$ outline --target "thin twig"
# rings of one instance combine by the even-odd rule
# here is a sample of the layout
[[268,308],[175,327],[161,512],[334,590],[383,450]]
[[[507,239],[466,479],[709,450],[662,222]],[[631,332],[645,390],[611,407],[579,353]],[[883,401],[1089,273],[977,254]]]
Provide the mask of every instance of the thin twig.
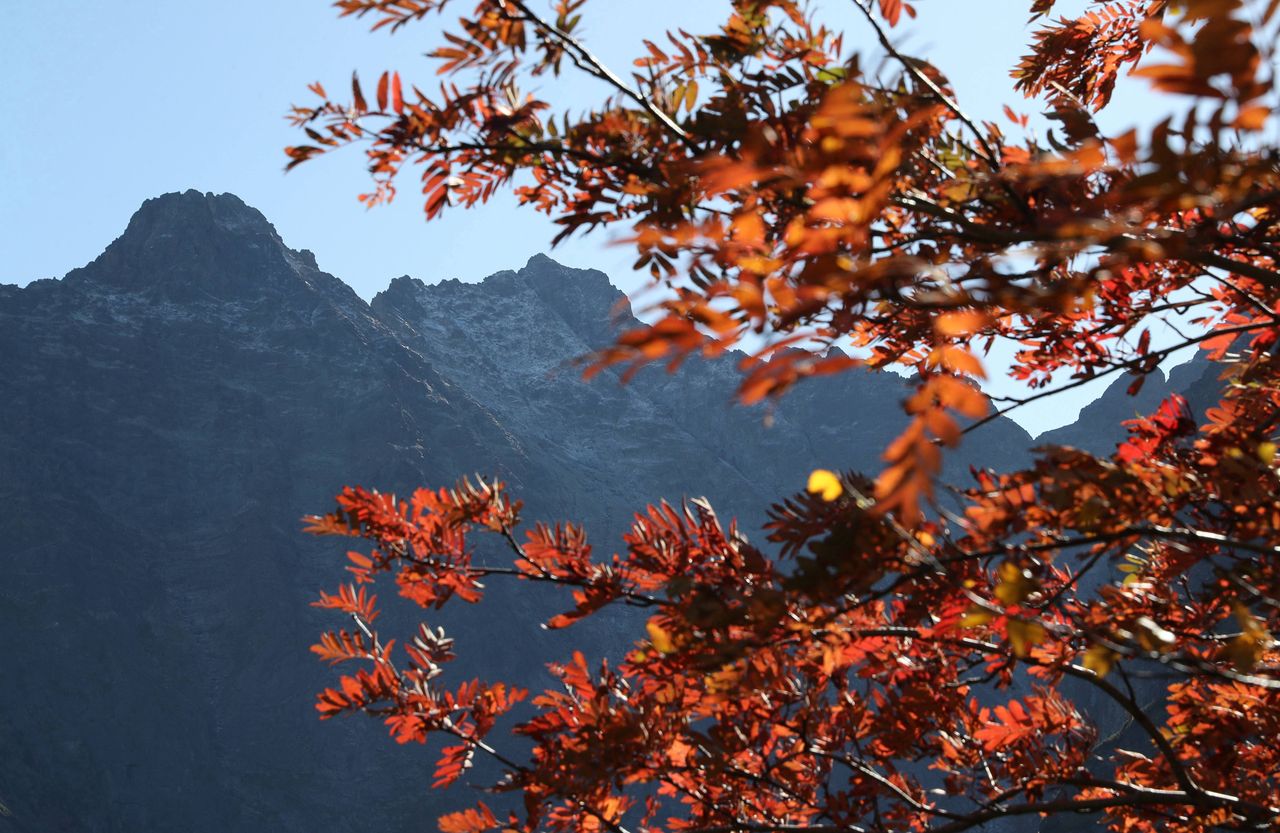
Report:
[[896,48],[889,39],[887,33],[876,18],[865,0],[854,0],[854,4],[866,18],[874,30],[882,46],[915,80],[923,85],[974,134],[982,150],[979,155],[992,170],[999,170],[1000,166],[998,155],[970,117],[959,107],[958,103]]
[[657,121],[692,149],[698,148],[696,140],[655,103],[628,85],[611,70],[580,41],[532,11],[524,0],[503,0],[504,5],[509,4],[520,10],[524,18],[531,22],[563,47],[585,71],[606,82],[639,105]]
[[1158,356],[1158,361],[1179,350],[1224,335],[1243,333],[1274,326],[1273,322],[1267,321],[1213,330],[1200,336],[1188,339],[1174,346],[1154,351],[1139,357],[1112,365],[1092,375],[1080,378],[1062,386],[1041,392],[1016,400],[1009,406],[997,410],[963,428],[961,433],[969,433],[1019,408],[1031,403],[1084,385],[1111,375],[1119,371],[1132,369],[1148,362]]

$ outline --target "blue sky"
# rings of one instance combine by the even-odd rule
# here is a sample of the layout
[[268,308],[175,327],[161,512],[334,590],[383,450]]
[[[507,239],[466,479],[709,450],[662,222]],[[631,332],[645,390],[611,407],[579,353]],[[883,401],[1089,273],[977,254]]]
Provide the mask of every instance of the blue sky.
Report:
[[[432,19],[393,36],[368,33],[366,22],[339,19],[325,0],[222,0],[216,3],[179,3],[157,0],[43,0],[43,3],[0,3],[0,106],[7,127],[0,158],[0,282],[23,284],[35,278],[58,277],[92,259],[122,231],[131,213],[149,196],[187,188],[236,194],[268,216],[290,246],[314,250],[320,265],[368,298],[404,273],[432,282],[448,277],[475,281],[545,250],[554,230],[546,220],[502,197],[479,211],[448,213],[443,221],[424,224],[413,182],[407,179],[395,205],[368,211],[354,199],[368,185],[358,152],[311,162],[285,176],[281,148],[299,139],[283,118],[289,103],[309,100],[305,84],[317,80],[340,90],[354,69],[371,82],[383,68],[428,80],[434,71],[421,54],[430,46]],[[1007,75],[1027,39],[1028,0],[915,0],[921,18],[894,30],[895,39],[907,53],[927,56],[950,77],[964,106],[978,117],[1002,121],[1001,104],[1025,110]],[[725,0],[595,0],[586,8],[585,35],[595,52],[624,70],[645,37],[656,39],[671,25],[707,32],[723,15]],[[643,278],[628,271],[634,256],[599,234],[560,245],[551,255],[568,265],[603,269],[627,292],[642,286]],[[875,57],[874,39],[848,0],[820,0],[815,4],[832,25],[846,29],[846,42]],[[1153,122],[1161,114],[1139,86],[1128,85],[1103,127]],[[1071,420],[1091,393],[1026,410],[1020,421],[1034,432]],[[604,92],[593,81],[547,81],[564,89],[552,99],[583,103]],[[1080,0],[1059,0],[1063,12],[1081,6]]]

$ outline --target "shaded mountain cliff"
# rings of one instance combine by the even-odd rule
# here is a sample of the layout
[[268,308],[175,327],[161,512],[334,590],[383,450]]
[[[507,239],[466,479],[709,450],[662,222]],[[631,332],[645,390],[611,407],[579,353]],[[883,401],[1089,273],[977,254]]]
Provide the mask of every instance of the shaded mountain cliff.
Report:
[[[877,470],[879,452],[899,429],[904,382],[889,374],[851,373],[807,383],[773,407],[768,428],[764,408],[731,407],[736,360],[693,361],[675,376],[650,368],[624,387],[608,372],[586,384],[570,362],[635,322],[624,296],[599,272],[566,268],[543,256],[477,284],[396,279],[368,305],[306,252],[287,248],[265,217],[233,196],[185,192],[148,200],[100,258],[62,278],[0,288],[0,536],[5,549],[0,591],[6,685],[0,687],[0,822],[0,831],[203,831],[418,830],[446,800],[428,792],[430,752],[383,743],[369,721],[317,722],[311,695],[332,678],[306,650],[332,618],[306,606],[317,589],[341,582],[340,547],[299,534],[300,515],[330,509],[332,494],[350,482],[401,492],[475,472],[500,475],[527,504],[525,518],[585,522],[598,546],[614,547],[632,512],[664,496],[705,495],[755,537],[766,504],[800,488],[813,467]],[[629,632],[619,620],[556,635],[538,631],[535,623],[562,601],[527,597],[510,585],[490,588],[500,603],[451,614],[441,622],[458,637],[461,654],[485,658],[470,670],[531,681],[571,642],[597,654],[626,647]],[[958,472],[974,461],[1008,469],[1026,460],[1031,439],[1014,423],[1001,419],[974,435],[952,461]]]

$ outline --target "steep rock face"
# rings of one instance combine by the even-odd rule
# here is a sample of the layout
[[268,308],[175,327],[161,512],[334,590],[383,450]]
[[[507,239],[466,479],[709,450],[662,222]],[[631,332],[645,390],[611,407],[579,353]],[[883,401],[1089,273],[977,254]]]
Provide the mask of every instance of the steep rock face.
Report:
[[[742,520],[749,534],[757,531],[767,504],[802,486],[809,471],[818,466],[877,471],[880,452],[904,425],[900,401],[909,391],[902,379],[887,373],[851,373],[806,382],[777,403],[749,408],[734,404],[741,353],[715,360],[690,359],[673,375],[659,367],[645,368],[627,385],[609,370],[587,384],[574,360],[612,341],[618,332],[638,325],[625,298],[600,271],[568,269],[539,254],[521,270],[498,273],[475,285],[450,280],[434,285],[399,277],[371,303],[376,315],[395,328],[403,342],[419,352],[520,437],[531,458],[557,461],[558,508],[570,516],[616,524],[619,515],[663,496],[703,495]],[[1005,468],[1025,462],[1029,436],[1013,422],[1000,419],[985,429],[981,440],[949,460],[958,478],[973,461]]]
[[[681,402],[655,401],[642,384],[621,386],[609,372],[592,384],[584,383],[574,360],[611,338],[610,313],[616,310],[627,318],[619,326],[633,324],[623,296],[598,272],[570,270],[539,256],[518,272],[501,272],[476,285],[449,281],[431,286],[401,278],[373,300],[373,309],[385,321],[394,321],[402,341],[418,351],[490,411],[518,438],[529,457],[555,466],[551,482],[537,484],[531,508],[594,524],[609,523],[613,533],[632,511],[665,496],[676,500],[683,494],[705,494],[720,502],[741,494],[748,479],[701,437],[681,424],[669,413],[689,406]],[[720,385],[723,404],[733,389]],[[744,445],[754,437],[740,437]]]
[[[299,535],[299,516],[329,508],[333,492],[351,482],[402,492],[421,484],[443,485],[470,471],[502,476],[527,503],[526,518],[584,522],[597,546],[608,553],[633,512],[662,497],[709,495],[723,516],[739,516],[754,539],[766,504],[800,488],[812,467],[877,470],[880,451],[900,426],[904,382],[893,375],[852,373],[807,383],[768,409],[730,406],[737,358],[690,362],[675,376],[650,368],[625,387],[609,372],[586,384],[572,361],[635,323],[624,296],[599,272],[568,269],[542,256],[478,284],[397,279],[369,306],[306,253],[287,248],[263,216],[234,197],[187,192],[149,200],[101,257],[62,279],[0,289],[0,539],[6,547],[0,622],[6,633],[6,682],[0,693],[0,801],[12,811],[0,830],[43,831],[421,829],[423,816],[448,804],[427,791],[431,752],[381,743],[368,721],[318,724],[309,698],[330,676],[305,649],[334,618],[307,608],[315,590],[341,582],[340,546]],[[452,612],[443,622],[459,639],[462,671],[537,682],[542,662],[574,644],[598,654],[625,648],[635,631],[616,619],[558,635],[533,626],[562,602],[494,583],[495,604]],[[950,461],[957,479],[971,461],[1008,469],[1025,461],[1029,437],[1002,419],[970,437]],[[420,615],[387,599],[392,631]]]

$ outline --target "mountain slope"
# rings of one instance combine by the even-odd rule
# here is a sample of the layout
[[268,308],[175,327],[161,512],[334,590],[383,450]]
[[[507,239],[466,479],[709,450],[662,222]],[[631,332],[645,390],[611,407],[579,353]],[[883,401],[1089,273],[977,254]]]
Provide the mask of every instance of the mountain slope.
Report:
[[343,814],[338,789],[348,778],[339,762],[381,759],[343,731],[318,732],[306,693],[327,677],[305,654],[322,618],[306,607],[315,588],[334,579],[315,570],[317,548],[297,534],[299,516],[328,506],[335,489],[347,480],[403,487],[478,467],[521,475],[527,462],[492,418],[393,337],[348,288],[281,244],[263,217],[235,199],[187,193],[148,202],[102,258],[65,278],[7,290],[0,302],[0,353],[5,369],[0,396],[0,493],[9,509],[0,524],[7,557],[0,622],[16,638],[5,652],[9,683],[0,694],[0,745],[21,754],[0,756],[0,796],[25,830],[304,829],[322,813]]

